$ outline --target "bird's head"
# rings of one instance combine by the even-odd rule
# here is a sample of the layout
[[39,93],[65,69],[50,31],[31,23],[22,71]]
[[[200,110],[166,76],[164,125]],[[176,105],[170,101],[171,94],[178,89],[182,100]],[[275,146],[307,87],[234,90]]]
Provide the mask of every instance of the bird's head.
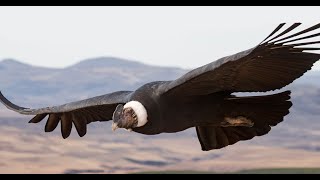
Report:
[[114,131],[119,128],[124,128],[130,131],[134,128],[144,126],[147,122],[147,112],[145,108],[140,102],[136,101],[130,101],[123,106],[122,104],[119,104],[116,108],[113,114],[113,118],[112,129]]

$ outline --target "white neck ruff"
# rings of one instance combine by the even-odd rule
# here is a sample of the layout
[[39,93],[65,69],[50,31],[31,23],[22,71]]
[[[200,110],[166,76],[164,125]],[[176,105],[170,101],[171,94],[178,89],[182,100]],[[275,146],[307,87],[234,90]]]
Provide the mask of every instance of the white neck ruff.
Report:
[[147,117],[147,112],[145,108],[140,102],[136,101],[131,101],[127,103],[124,106],[124,108],[132,108],[136,115],[137,115],[138,123],[137,127],[139,127],[143,126],[148,122]]

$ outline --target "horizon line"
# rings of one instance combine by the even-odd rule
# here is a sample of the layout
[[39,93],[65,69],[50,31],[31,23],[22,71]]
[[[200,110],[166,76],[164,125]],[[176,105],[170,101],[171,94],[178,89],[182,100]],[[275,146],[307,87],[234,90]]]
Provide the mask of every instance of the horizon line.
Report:
[[[48,66],[39,65],[22,61],[20,59],[12,58],[4,58],[0,59],[0,63],[2,63],[5,61],[9,61],[16,62],[21,64],[30,66],[35,67],[41,68],[56,69],[64,69],[69,68],[76,65],[82,63],[80,62],[84,62],[99,59],[116,59],[120,61],[124,61],[134,63],[141,64],[147,66],[157,67],[164,68],[172,68],[184,70],[193,69],[191,68],[186,68],[175,66],[165,66],[161,65],[153,64],[148,63],[133,59],[119,57],[113,56],[95,56],[97,57],[84,58],[83,60],[79,60],[73,64],[60,67]],[[195,68],[197,68],[196,66]]]

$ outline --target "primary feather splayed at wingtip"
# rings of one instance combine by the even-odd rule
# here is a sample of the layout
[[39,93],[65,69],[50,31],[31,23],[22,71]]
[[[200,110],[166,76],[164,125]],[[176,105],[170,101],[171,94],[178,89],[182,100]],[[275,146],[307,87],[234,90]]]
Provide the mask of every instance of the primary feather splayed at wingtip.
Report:
[[272,36],[282,28],[286,23],[282,23],[278,25],[263,41],[261,41],[260,45],[261,44],[265,41]]
[[[312,31],[316,30],[320,28],[320,23],[317,24],[313,26],[298,32],[288,36],[284,37],[281,36],[283,36],[291,31],[295,29],[303,23],[295,23],[285,30],[276,36],[272,38],[271,37],[282,28],[285,24],[284,22],[283,24],[281,24],[268,36],[259,44],[269,44],[269,43],[273,44],[277,43],[281,45],[287,43],[305,39],[310,38],[316,37],[320,35],[320,33],[318,33],[311,35],[291,40],[288,40],[289,39],[305,34]],[[282,42],[280,42],[285,40],[287,40],[289,41]],[[272,39],[269,39],[270,38]],[[267,40],[268,39],[270,40]]]
[[[319,41],[312,39],[308,42],[297,43],[298,40],[314,38],[320,35],[320,33],[309,35],[305,35],[305,33],[311,32],[320,28],[320,23],[296,33],[293,31],[302,23],[295,23],[282,31],[280,31],[285,24],[281,24],[258,45],[248,50],[237,53],[236,54],[221,58],[208,64],[193,70],[178,79],[161,86],[164,95],[169,96],[206,95],[222,91],[241,92],[264,92],[278,90],[290,84],[313,67],[314,63],[320,59],[320,54],[308,51],[320,50],[320,47],[307,47],[305,46],[319,44]],[[294,34],[286,36],[290,31]]]
[[58,125],[61,118],[59,117],[62,115],[58,114],[50,114],[46,123],[45,128],[45,132],[52,132]]
[[87,124],[86,126],[87,122],[86,119],[79,115],[72,113],[72,115],[73,123],[77,131],[79,136],[82,137],[87,133]]
[[72,122],[71,115],[68,113],[63,113],[61,117],[61,130],[62,136],[64,139],[68,138],[71,133],[72,127]]
[[130,97],[131,91],[120,91],[79,101],[66,104],[59,106],[48,107],[36,109],[31,109],[18,106],[9,101],[0,91],[0,102],[5,105],[8,109],[12,110],[21,114],[30,115],[36,115],[28,123],[39,123],[49,115],[44,130],[46,132],[51,132],[55,130],[60,122],[62,135],[64,139],[70,136],[73,123],[79,136],[82,137],[87,133],[87,124],[96,121],[108,121],[112,119],[112,114],[115,108],[119,103],[123,103],[128,101],[127,99]]
[[38,123],[42,121],[47,115],[48,114],[41,114],[37,115],[30,120],[29,123]]
[[[320,36],[320,33],[316,33],[311,35],[300,37],[296,37],[315,30],[320,29],[320,23],[291,35],[284,37],[283,36],[297,28],[302,23],[295,23],[280,33],[279,31],[285,24],[282,23],[268,36],[260,44],[253,52],[254,53],[260,54],[264,53],[264,56],[258,56],[257,60],[252,60],[251,65],[248,65],[246,71],[248,71],[247,75],[252,77],[250,78],[242,78],[247,80],[243,81],[242,87],[238,89],[235,88],[234,91],[245,92],[245,91],[254,92],[263,92],[280,89],[291,83],[296,79],[302,76],[306,72],[311,69],[315,62],[317,62],[320,58],[320,54],[307,52],[308,51],[320,50],[318,47],[303,47],[309,45],[320,44],[320,41],[313,41],[296,43],[297,41],[316,37]],[[246,89],[245,90],[244,85],[249,86],[257,90]],[[278,31],[279,35],[275,35]]]
[[[272,41],[272,40],[276,40],[275,39],[280,37],[288,33],[296,28],[302,24],[300,23],[295,23],[288,28],[276,36],[272,38],[265,43],[268,43]],[[280,28],[279,29],[280,31]]]

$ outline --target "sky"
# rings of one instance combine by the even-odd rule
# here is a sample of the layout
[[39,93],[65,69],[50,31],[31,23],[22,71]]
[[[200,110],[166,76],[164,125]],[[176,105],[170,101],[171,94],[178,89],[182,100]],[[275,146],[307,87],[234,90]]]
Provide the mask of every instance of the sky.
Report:
[[[320,7],[6,7],[0,6],[0,59],[12,58],[33,65],[49,67],[66,67],[85,59],[106,56],[116,57],[139,61],[147,64],[165,66],[172,66],[184,68],[194,68],[211,62],[219,58],[226,56],[251,48],[259,43],[279,24],[283,22],[289,23],[302,22],[301,29],[311,26],[320,22]],[[320,70],[320,62],[314,69]]]

